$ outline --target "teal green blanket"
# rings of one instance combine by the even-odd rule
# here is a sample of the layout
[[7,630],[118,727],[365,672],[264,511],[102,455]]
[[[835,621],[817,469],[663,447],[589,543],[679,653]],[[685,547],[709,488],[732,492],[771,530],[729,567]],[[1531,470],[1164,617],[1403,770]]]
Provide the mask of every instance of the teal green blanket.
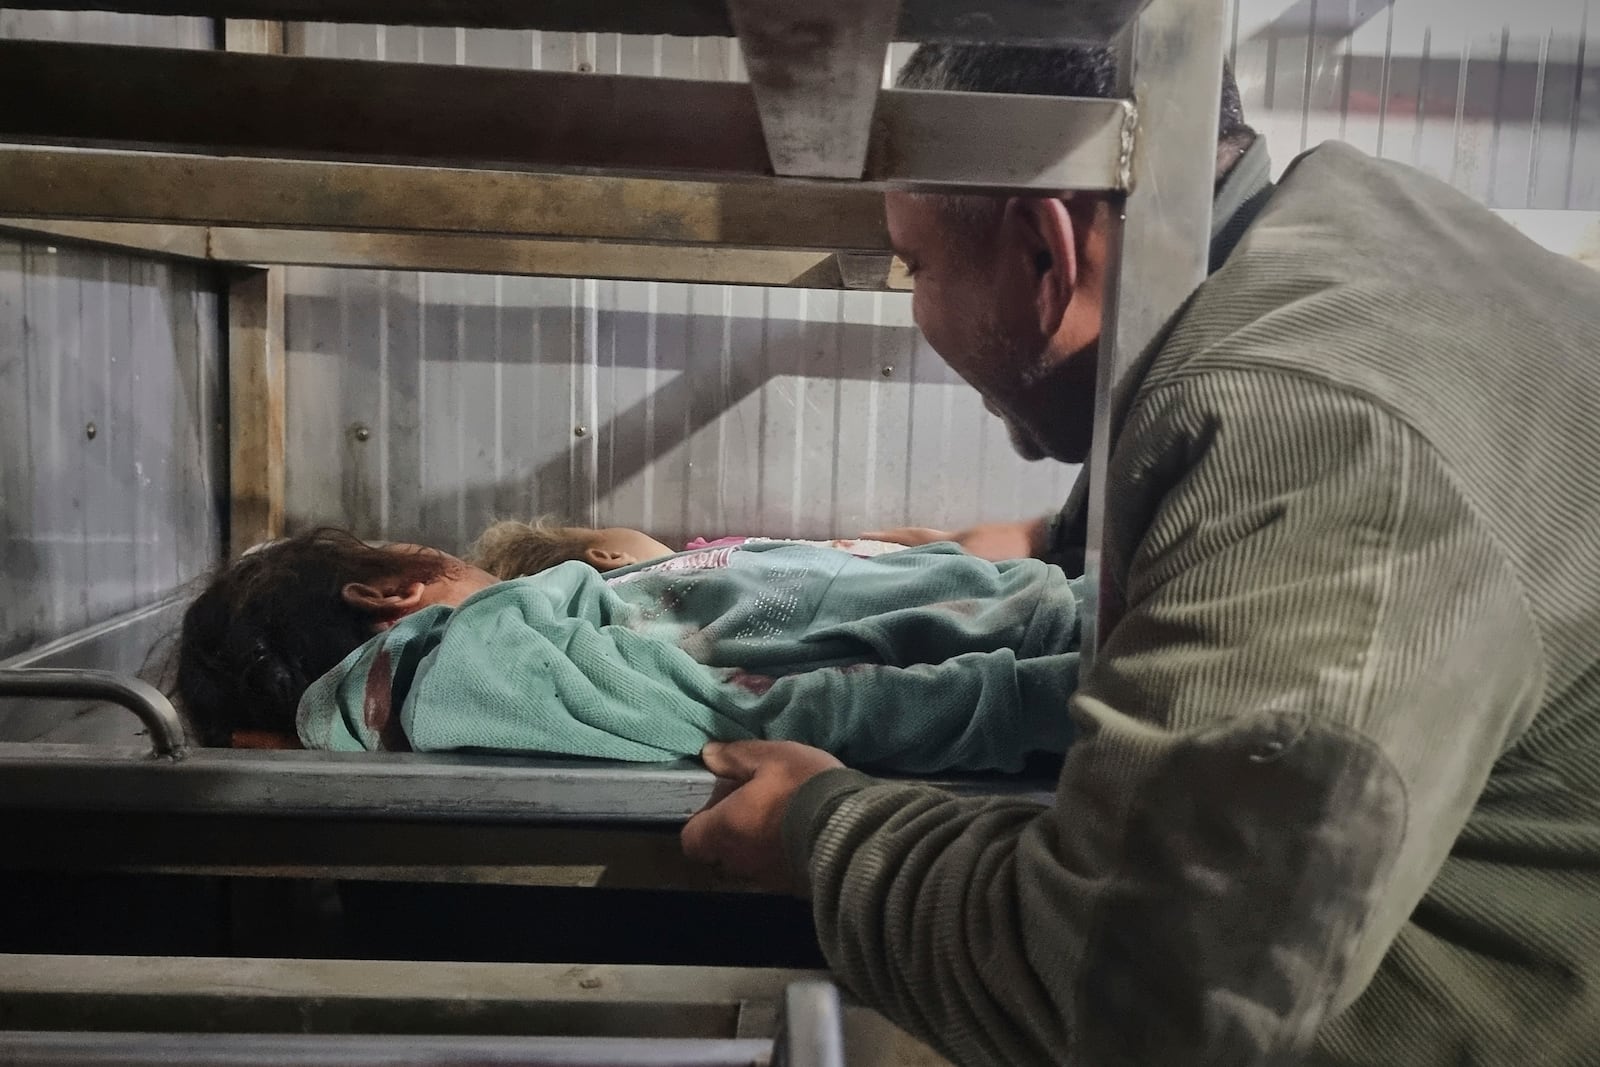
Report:
[[795,740],[827,749],[852,764],[911,772],[1019,768],[1029,751],[1063,751],[1071,737],[1066,703],[1077,681],[1078,601],[1074,586],[1054,568],[1030,559],[995,565],[941,544],[864,560],[833,549],[781,543],[698,551],[604,577],[583,563],[570,563],[483,591],[457,608],[433,607],[408,617],[354,652],[307,691],[298,710],[301,741],[314,749],[529,752],[653,762],[698,754],[707,741],[758,738]]

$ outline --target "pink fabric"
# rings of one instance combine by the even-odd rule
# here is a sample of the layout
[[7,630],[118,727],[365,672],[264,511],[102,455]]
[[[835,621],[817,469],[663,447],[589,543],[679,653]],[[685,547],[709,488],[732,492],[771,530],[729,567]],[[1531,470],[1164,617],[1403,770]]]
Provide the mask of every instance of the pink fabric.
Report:
[[698,537],[683,546],[685,551],[695,551],[703,549],[725,547],[731,547],[743,545],[748,539],[742,536],[729,536],[709,541],[702,537]]

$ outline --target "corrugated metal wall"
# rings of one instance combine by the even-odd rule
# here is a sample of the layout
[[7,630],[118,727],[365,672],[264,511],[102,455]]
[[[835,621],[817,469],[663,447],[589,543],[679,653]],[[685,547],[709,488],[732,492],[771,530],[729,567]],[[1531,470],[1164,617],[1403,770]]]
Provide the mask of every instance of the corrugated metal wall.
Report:
[[[347,522],[366,534],[462,545],[493,515],[561,514],[577,521],[636,525],[668,538],[729,532],[817,535],[910,521],[942,526],[1038,513],[1064,497],[1072,471],[1017,462],[996,423],[914,334],[907,296],[679,285],[297,270],[290,274],[290,506],[294,523]],[[129,257],[0,239],[0,658],[159,600],[196,576],[217,556],[224,456],[217,296],[205,272]],[[1236,0],[1232,51],[1250,119],[1269,137],[1280,170],[1302,148],[1332,137],[1420,166],[1499,208],[1600,210],[1600,50],[1593,39],[1596,10],[1587,0],[1521,0],[1514,6],[1417,0]],[[305,54],[715,78],[743,77],[737,48],[730,41],[309,25],[290,36]],[[0,11],[0,36],[210,48],[214,33],[208,20]],[[104,637],[83,643],[91,662],[130,670],[127,643]],[[1562,221],[1521,213],[1519,224],[1549,232]]]
[[[288,276],[289,510],[295,526],[343,520],[369,535],[462,546],[494,516],[553,514],[578,522],[635,526],[669,540],[700,534],[824,535],[905,523],[960,525],[984,516],[1040,513],[1063,500],[1073,472],[1055,465],[1027,465],[1013,455],[1001,428],[915,333],[908,296],[673,284],[522,279],[297,269]],[[305,54],[709,78],[744,77],[734,41],[317,25],[290,36]]]
[[[1015,460],[998,425],[914,333],[907,297],[657,284],[301,270],[291,271],[288,315],[290,412],[289,505],[294,525],[345,520],[366,534],[461,546],[493,516],[553,513],[579,522],[638,526],[667,539],[734,532],[821,536],[907,522],[943,526],[1040,513],[1064,498],[1073,471]],[[1334,136],[1423,167],[1498,207],[1600,208],[1600,53],[1589,47],[1586,0],[1527,0],[1497,15],[1438,0],[1237,0],[1233,51],[1250,119],[1268,136],[1280,171],[1302,148]],[[718,40],[312,25],[291,34],[292,48],[313,55],[707,78],[743,78],[737,45]]]
[[[218,557],[225,456],[219,307],[212,277],[194,268],[37,242],[0,239],[0,559],[0,659],[161,599],[202,573]],[[208,20],[0,12],[0,35],[210,48],[213,36]]]
[[1600,7],[1589,0],[1519,0],[1515,3],[1440,0],[1236,0],[1233,55],[1248,119],[1268,136],[1279,170],[1303,149],[1331,139],[1345,140],[1368,152],[1417,166],[1495,208],[1600,210]]

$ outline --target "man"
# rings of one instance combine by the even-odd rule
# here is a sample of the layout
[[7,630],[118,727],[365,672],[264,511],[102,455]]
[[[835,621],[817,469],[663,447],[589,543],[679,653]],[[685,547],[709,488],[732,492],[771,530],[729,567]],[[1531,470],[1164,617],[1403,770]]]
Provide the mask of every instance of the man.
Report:
[[[1126,606],[1070,707],[1077,733],[1052,806],[960,800],[930,788],[877,782],[803,746],[744,744],[708,749],[706,764],[735,785],[684,828],[685,850],[732,873],[809,892],[826,957],[851,991],[964,1064],[1593,1064],[1600,1048],[1600,499],[1590,473],[1600,461],[1600,285],[1588,269],[1543,252],[1467,198],[1415,172],[1331,143],[1300,157],[1147,357],[1110,459],[1107,569]],[[1084,455],[1110,207],[1097,197],[981,201],[891,196],[890,231],[916,276],[915,315],[930,341],[1038,451],[1069,462]],[[955,52],[940,62],[952,88],[995,89],[1040,54]]]
[[[1071,48],[1023,55],[1027,61],[1007,64],[1004,50],[922,49],[915,53],[896,79],[901,88],[938,89],[961,85],[984,85],[986,91],[1103,98],[1113,95],[1116,77],[1112,57],[1106,49]],[[1086,515],[1086,483],[1082,479],[1060,511],[1025,521],[984,523],[958,531],[909,526],[863,534],[866,538],[915,546],[942,541],[954,541],[970,553],[993,561],[1032,557],[1056,564],[1072,575],[1082,574]],[[1213,272],[1221,266],[1271,191],[1271,164],[1265,141],[1245,122],[1239,92],[1231,70],[1225,67],[1219,121],[1216,181],[1208,267]],[[1013,446],[1025,459],[1043,459],[1045,454],[1021,427],[1007,423]]]

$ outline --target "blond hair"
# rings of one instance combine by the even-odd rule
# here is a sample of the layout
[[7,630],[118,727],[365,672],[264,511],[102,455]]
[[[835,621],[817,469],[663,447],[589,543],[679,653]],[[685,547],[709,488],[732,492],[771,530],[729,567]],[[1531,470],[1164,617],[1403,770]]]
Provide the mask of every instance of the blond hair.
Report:
[[585,552],[593,542],[593,530],[564,527],[547,517],[531,522],[504,520],[495,522],[480,536],[470,551],[472,562],[501,580],[508,580],[534,574],[567,561],[585,559]]

